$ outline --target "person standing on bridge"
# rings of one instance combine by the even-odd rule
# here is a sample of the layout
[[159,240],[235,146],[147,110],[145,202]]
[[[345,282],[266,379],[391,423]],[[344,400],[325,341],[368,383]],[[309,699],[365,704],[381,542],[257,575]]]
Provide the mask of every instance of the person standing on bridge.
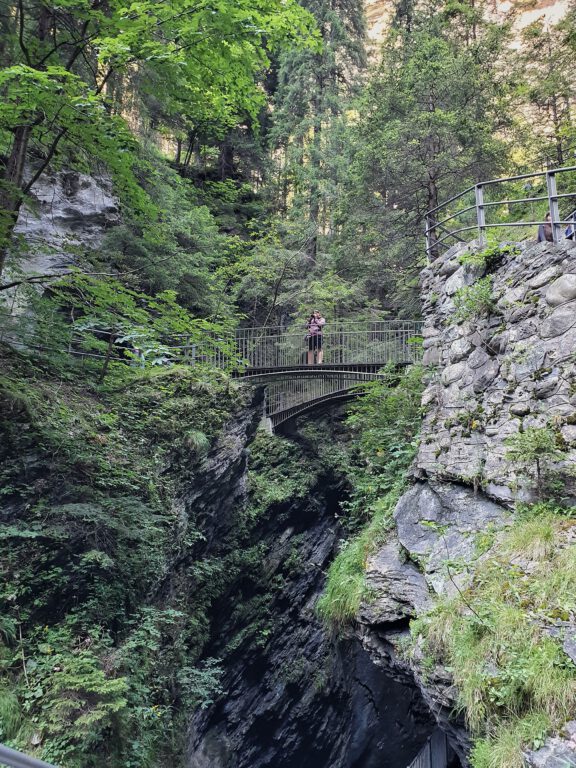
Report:
[[322,337],[323,333],[323,328],[326,323],[325,319],[318,310],[314,310],[311,315],[307,323],[308,332],[306,338],[308,343],[307,360],[307,365],[313,365],[316,354],[316,364],[321,364],[323,359]]

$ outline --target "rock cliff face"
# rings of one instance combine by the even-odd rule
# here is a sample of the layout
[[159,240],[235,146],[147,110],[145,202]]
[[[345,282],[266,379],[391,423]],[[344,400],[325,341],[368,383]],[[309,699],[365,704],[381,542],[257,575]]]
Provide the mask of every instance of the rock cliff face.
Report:
[[368,592],[372,598],[362,608],[359,615],[359,635],[364,646],[376,664],[398,679],[415,681],[427,706],[445,732],[462,765],[467,765],[466,757],[469,747],[469,739],[462,719],[455,716],[457,696],[448,671],[443,667],[424,668],[418,652],[408,661],[405,650],[409,635],[409,621],[431,607],[433,595],[450,594],[464,586],[462,573],[454,574],[445,562],[468,559],[474,551],[477,532],[488,526],[505,524],[508,512],[472,489],[447,483],[431,481],[416,483],[400,500],[394,514],[396,526],[386,545],[370,558],[367,565]]
[[74,171],[57,171],[42,176],[32,189],[32,203],[22,207],[15,233],[23,237],[29,248],[29,252],[23,265],[25,271],[49,274],[73,263],[72,253],[83,254],[99,247],[107,229],[119,223],[120,219],[119,203],[112,193],[112,182],[105,177],[92,176]]
[[[513,0],[494,0],[488,10],[493,19],[502,23],[514,12],[515,29],[520,30],[538,19],[543,18],[550,23],[558,23],[568,10],[568,0],[535,0],[529,4]],[[373,46],[381,42],[389,29],[395,10],[395,4],[389,0],[365,0],[365,9],[367,25],[368,37]]]
[[552,425],[560,430],[568,451],[567,460],[576,460],[576,368],[574,358],[576,346],[576,248],[567,240],[565,245],[541,244],[522,247],[504,257],[491,276],[494,306],[490,313],[465,322],[455,320],[455,298],[462,287],[472,285],[486,270],[460,263],[465,251],[456,247],[437,259],[423,272],[422,291],[426,321],[424,331],[425,363],[436,372],[422,397],[426,410],[417,467],[428,477],[439,477],[482,487],[493,498],[506,502],[531,495],[531,490],[515,473],[506,455],[505,439],[522,429]]
[[[417,647],[409,662],[404,652],[409,620],[429,608],[434,596],[450,595],[466,586],[471,571],[453,572],[450,562],[472,562],[477,534],[492,527],[497,529],[509,523],[512,501],[534,498],[534,483],[509,460],[505,439],[530,427],[548,427],[564,441],[565,454],[555,468],[561,471],[576,460],[576,247],[568,242],[561,245],[528,243],[503,254],[490,270],[492,310],[464,323],[455,319],[457,293],[486,276],[487,268],[473,263],[468,247],[456,246],[427,267],[422,274],[422,294],[425,318],[424,357],[429,383],[423,394],[424,415],[419,452],[414,467],[414,484],[401,498],[394,513],[396,527],[387,544],[370,558],[367,569],[368,584],[374,599],[361,609],[359,634],[371,657],[391,674],[412,676],[463,764],[467,766],[468,738],[463,722],[454,717],[456,695],[448,671],[440,666],[426,669]],[[544,748],[527,756],[527,764],[544,768],[576,764],[573,731],[569,726],[567,738],[551,738]],[[574,479],[563,473],[566,494],[574,496]]]
[[433,720],[410,676],[392,676],[373,661],[356,637],[338,640],[323,627],[315,615],[314,607],[324,582],[324,571],[332,556],[338,533],[334,514],[338,500],[325,477],[307,500],[280,506],[259,534],[265,555],[265,584],[255,588],[248,586],[236,596],[246,606],[267,601],[267,621],[254,632],[249,623],[254,620],[229,599],[215,618],[219,638],[209,649],[209,655],[225,659],[224,697],[209,709],[196,713],[191,724],[187,765],[191,768],[391,768],[408,765],[433,729]]

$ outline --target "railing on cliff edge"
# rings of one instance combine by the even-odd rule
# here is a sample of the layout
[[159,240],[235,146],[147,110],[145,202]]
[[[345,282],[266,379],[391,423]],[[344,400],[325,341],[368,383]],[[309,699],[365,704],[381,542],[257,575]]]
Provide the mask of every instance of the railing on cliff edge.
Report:
[[[265,327],[241,328],[225,338],[206,333],[203,343],[193,343],[189,337],[172,337],[155,352],[159,364],[204,364],[229,370],[233,376],[266,385],[265,414],[275,425],[308,409],[311,404],[318,404],[348,396],[353,388],[364,382],[380,378],[379,370],[388,364],[410,364],[421,360],[421,321],[405,320],[379,320],[358,322],[337,321],[328,323],[323,335],[324,364],[307,366],[306,328]],[[77,333],[71,324],[66,338],[55,342],[50,335],[50,320],[9,315],[12,320],[0,328],[0,341],[21,349],[49,353],[62,353],[104,366],[107,361],[137,366],[146,364],[143,351],[118,344],[111,356],[94,349],[94,335],[106,347],[111,334],[105,330]]]
[[12,749],[0,743],[0,766],[7,766],[10,768],[56,768],[51,764],[47,763],[38,759]]
[[[533,226],[538,227],[546,221],[521,218],[505,221],[490,221],[487,214],[492,211],[505,210],[509,213],[512,207],[520,205],[526,206],[547,201],[554,243],[560,241],[564,234],[564,227],[575,223],[572,214],[567,218],[562,218],[560,212],[560,200],[576,199],[576,191],[558,192],[558,179],[568,182],[572,190],[576,190],[576,166],[568,166],[560,168],[483,181],[450,198],[426,213],[425,222],[426,253],[430,261],[438,256],[440,247],[447,248],[459,241],[463,241],[472,236],[477,237],[481,245],[485,243],[487,230],[494,228],[502,229]],[[546,193],[529,196],[516,197],[508,195],[500,198],[497,186],[531,179],[544,180]],[[445,225],[457,221],[456,228],[450,228]],[[465,204],[467,196],[474,199],[470,204]],[[531,185],[526,183],[524,190],[531,190]]]

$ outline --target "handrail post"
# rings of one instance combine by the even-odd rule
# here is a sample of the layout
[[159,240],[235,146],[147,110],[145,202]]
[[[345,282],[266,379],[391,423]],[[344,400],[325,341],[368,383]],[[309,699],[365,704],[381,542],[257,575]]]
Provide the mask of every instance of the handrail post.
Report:
[[486,222],[484,202],[484,191],[482,183],[475,184],[475,201],[478,232],[479,243],[482,248],[485,244]]
[[426,253],[428,264],[431,260],[431,243],[429,221],[430,218],[428,212],[425,216],[425,233],[426,249]]
[[556,175],[555,171],[546,171],[546,181],[552,232],[554,243],[558,243],[562,236],[562,226],[558,223],[560,220],[560,213],[557,192]]

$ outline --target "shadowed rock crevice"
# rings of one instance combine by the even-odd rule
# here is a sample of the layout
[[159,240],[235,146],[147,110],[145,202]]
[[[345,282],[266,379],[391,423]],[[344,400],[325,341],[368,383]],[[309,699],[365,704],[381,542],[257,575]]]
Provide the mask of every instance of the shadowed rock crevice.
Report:
[[[400,677],[377,665],[353,632],[340,639],[328,632],[315,615],[314,607],[324,582],[326,570],[340,534],[334,516],[338,499],[337,477],[331,485],[324,479],[305,502],[296,502],[282,514],[270,516],[270,523],[261,533],[262,541],[270,544],[264,565],[268,585],[278,585],[267,605],[269,624],[238,643],[246,629],[246,617],[239,619],[232,605],[222,606],[215,620],[220,631],[208,654],[225,659],[224,696],[211,707],[194,715],[191,723],[187,764],[191,768],[406,768],[434,729],[433,719],[410,675]],[[244,602],[256,601],[269,588],[261,584],[242,594]],[[288,575],[284,567],[287,551],[298,565]]]

